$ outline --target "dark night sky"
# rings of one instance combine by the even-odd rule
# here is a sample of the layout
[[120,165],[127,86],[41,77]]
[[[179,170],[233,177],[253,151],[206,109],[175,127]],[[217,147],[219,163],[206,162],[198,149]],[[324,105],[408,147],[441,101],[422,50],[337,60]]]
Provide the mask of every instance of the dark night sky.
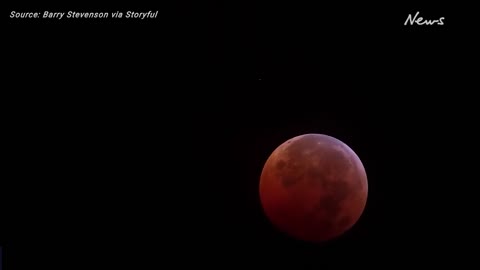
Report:
[[[7,77],[17,84],[6,96],[9,152],[8,165],[14,171],[4,180],[8,203],[5,216],[10,222],[1,229],[6,261],[29,264],[23,256],[37,256],[41,261],[77,265],[101,259],[106,266],[116,262],[151,265],[168,262],[225,267],[223,260],[232,265],[331,269],[399,265],[443,266],[447,263],[472,265],[473,244],[478,241],[473,191],[476,177],[476,106],[473,61],[473,45],[468,16],[460,14],[452,7],[383,4],[379,6],[357,4],[353,6],[300,4],[230,4],[221,5],[187,4],[178,13],[166,12],[167,8],[145,3],[125,6],[164,10],[164,17],[149,23],[28,23],[14,23],[7,20],[10,62]],[[285,140],[304,133],[324,133],[344,141],[360,156],[369,177],[369,197],[364,215],[354,229],[338,240],[321,246],[294,241],[275,231],[262,214],[258,196],[258,181],[263,164],[271,152]],[[446,16],[446,27],[406,27],[402,25],[407,15],[419,9],[429,17]],[[37,255],[39,248],[47,254]]]

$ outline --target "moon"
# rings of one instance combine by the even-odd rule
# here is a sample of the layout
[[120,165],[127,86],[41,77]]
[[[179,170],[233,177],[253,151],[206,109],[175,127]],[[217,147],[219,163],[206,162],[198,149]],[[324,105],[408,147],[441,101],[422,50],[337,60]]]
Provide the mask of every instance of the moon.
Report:
[[324,242],[338,237],[350,229],[356,224],[363,212],[366,205],[368,190],[367,176],[362,162],[352,149],[341,141],[331,136],[320,134],[305,134],[290,139],[278,146],[268,158],[265,163],[260,177],[259,190],[260,200],[265,214],[274,226],[279,230],[294,238],[310,242]]

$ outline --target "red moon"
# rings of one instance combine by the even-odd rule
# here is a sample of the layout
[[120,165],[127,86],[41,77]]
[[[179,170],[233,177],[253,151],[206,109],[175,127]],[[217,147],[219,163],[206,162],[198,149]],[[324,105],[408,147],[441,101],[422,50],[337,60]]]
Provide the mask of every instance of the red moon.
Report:
[[366,205],[368,190],[367,176],[362,163],[359,158],[351,148],[341,141],[333,137],[321,134],[306,134],[289,139],[274,150],[265,163],[261,174],[259,188],[260,200],[266,215],[273,225],[283,232],[297,239],[312,242],[322,242],[334,239],[352,228],[361,216]]

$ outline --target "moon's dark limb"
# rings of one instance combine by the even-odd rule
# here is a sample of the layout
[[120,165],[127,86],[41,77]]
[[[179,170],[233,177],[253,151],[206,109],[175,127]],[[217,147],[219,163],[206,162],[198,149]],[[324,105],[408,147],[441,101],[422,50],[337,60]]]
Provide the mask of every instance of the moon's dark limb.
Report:
[[263,169],[260,182],[260,192],[261,202],[265,213],[275,226],[286,233],[303,240],[310,241],[323,241],[331,239],[342,234],[355,224],[361,215],[366,204],[368,189],[366,174],[361,161],[353,151],[341,141],[329,136],[318,134],[306,134],[291,139],[279,146],[270,156]]

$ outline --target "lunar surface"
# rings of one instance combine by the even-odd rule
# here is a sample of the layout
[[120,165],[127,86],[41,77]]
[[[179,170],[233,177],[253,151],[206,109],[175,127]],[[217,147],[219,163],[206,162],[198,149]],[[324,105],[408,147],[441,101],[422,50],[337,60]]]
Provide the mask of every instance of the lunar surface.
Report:
[[297,239],[312,242],[322,242],[331,240],[341,235],[353,227],[360,217],[366,205],[368,190],[367,177],[362,162],[352,149],[338,139],[323,134],[305,134],[288,140],[275,149],[266,162],[261,173],[259,188],[260,200],[266,215],[273,225],[283,232]]

